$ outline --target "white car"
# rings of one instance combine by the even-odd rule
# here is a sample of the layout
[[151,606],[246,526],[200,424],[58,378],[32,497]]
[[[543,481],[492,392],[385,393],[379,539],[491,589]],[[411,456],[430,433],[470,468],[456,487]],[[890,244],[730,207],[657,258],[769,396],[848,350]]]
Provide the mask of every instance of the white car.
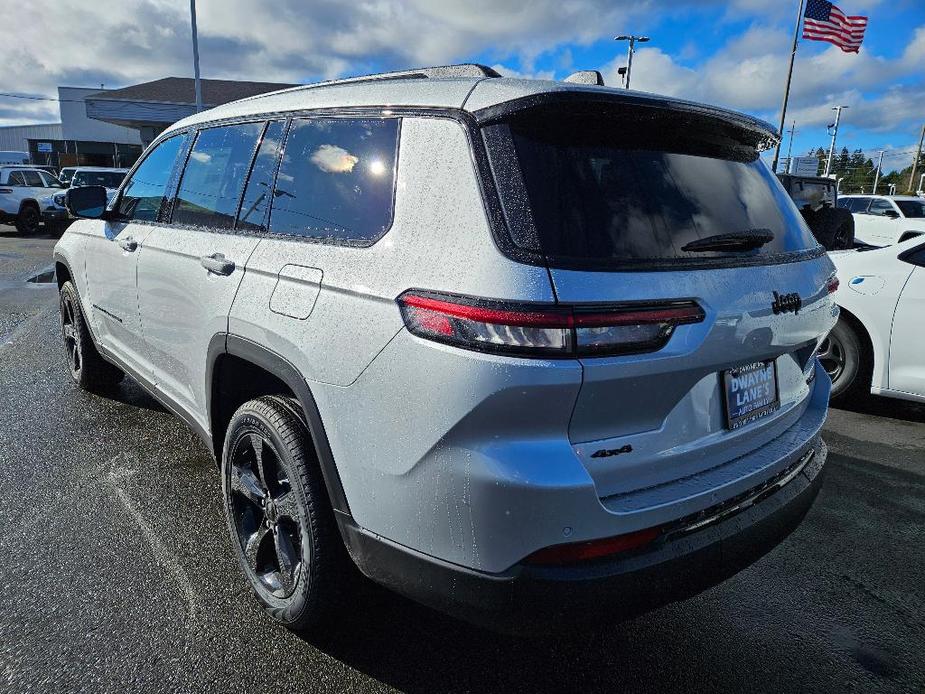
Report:
[[925,238],[912,238],[893,246],[882,248],[832,252],[830,257],[837,269],[840,285],[835,298],[842,311],[838,323],[820,347],[818,358],[833,381],[832,401],[844,401],[868,391],[878,395],[925,402],[925,259]]
[[0,223],[14,224],[21,234],[33,234],[37,232],[42,221],[49,223],[56,223],[67,219],[66,210],[51,199],[62,187],[57,178],[46,170],[18,165],[0,166]]
[[[105,187],[107,191],[107,201],[111,202],[128,172],[127,168],[97,167],[76,167],[65,173],[66,169],[62,169],[62,176],[68,175],[69,183],[65,184],[72,188],[92,185]],[[55,195],[53,199],[55,204],[61,207],[65,207],[65,193],[61,192]]]
[[925,199],[913,196],[844,195],[839,197],[837,207],[851,211],[855,221],[855,241],[878,247],[892,245],[916,236],[925,235]]

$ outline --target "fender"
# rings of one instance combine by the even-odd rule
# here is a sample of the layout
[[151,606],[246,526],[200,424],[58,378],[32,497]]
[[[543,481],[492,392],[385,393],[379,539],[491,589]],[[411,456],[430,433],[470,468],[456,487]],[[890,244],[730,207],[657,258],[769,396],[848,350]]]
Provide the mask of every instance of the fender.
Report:
[[[350,517],[349,507],[318,408],[307,382],[290,362],[280,355],[253,341],[231,334],[216,334],[210,342],[206,366],[207,390],[207,412],[212,413],[211,384],[215,364],[222,354],[232,355],[248,361],[274,375],[287,385],[296,396],[305,415],[306,424],[315,447],[330,500],[339,524]],[[216,457],[220,460],[220,452]]]

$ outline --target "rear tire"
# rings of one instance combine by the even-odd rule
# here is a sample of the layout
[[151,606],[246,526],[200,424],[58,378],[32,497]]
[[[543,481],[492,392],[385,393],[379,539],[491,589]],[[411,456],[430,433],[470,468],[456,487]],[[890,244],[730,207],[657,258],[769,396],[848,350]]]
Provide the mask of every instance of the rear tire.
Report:
[[26,204],[22,206],[16,219],[15,225],[18,232],[23,235],[33,235],[38,233],[41,222],[41,215],[37,207],[32,204]]
[[82,389],[95,392],[111,389],[123,379],[124,373],[104,359],[97,350],[81,310],[78,294],[71,281],[66,281],[60,289],[59,304],[61,323],[70,374],[76,384]]
[[240,566],[257,600],[274,619],[293,631],[319,635],[323,626],[336,614],[341,603],[348,557],[339,533],[311,440],[303,420],[290,400],[281,396],[263,396],[243,404],[231,418],[224,443],[221,466],[226,519]]
[[865,342],[863,338],[846,318],[842,317],[820,346],[818,355],[823,368],[832,380],[832,388],[830,396],[830,404],[838,405],[861,401],[869,395],[870,391],[872,371],[872,360]]

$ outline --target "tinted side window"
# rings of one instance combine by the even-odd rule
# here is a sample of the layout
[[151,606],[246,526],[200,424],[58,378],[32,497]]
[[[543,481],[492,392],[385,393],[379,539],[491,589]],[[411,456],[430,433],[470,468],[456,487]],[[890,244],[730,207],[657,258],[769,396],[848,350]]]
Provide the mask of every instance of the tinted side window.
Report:
[[22,172],[24,178],[27,186],[36,187],[45,187],[44,182],[40,176],[37,172],[27,170]]
[[862,213],[866,213],[867,209],[870,204],[870,198],[852,198],[851,200],[849,209],[853,212]]
[[889,201],[878,199],[874,199],[871,203],[869,211],[872,214],[884,216],[886,212],[895,212],[895,209]]
[[125,186],[119,204],[118,213],[126,219],[154,221],[164,199],[166,189],[179,151],[185,138],[184,136],[175,136],[161,142],[144,160]]
[[850,205],[851,205],[853,199],[847,198],[842,197],[837,200],[836,207],[844,209],[851,209]]
[[264,123],[246,123],[232,126],[210,128],[200,131],[190,153],[178,188],[172,221],[174,223],[223,228],[233,228],[241,192],[259,135],[264,127]]
[[14,171],[9,174],[8,180],[10,185],[19,186],[26,186],[25,178],[23,176],[22,172]]
[[391,226],[396,155],[399,125],[398,119],[297,119],[292,122],[276,183],[270,221],[270,231],[283,234],[368,243],[377,240]]
[[274,174],[277,166],[285,122],[275,121],[268,124],[257,153],[243,197],[236,228],[249,230],[266,231],[266,213],[269,207]]

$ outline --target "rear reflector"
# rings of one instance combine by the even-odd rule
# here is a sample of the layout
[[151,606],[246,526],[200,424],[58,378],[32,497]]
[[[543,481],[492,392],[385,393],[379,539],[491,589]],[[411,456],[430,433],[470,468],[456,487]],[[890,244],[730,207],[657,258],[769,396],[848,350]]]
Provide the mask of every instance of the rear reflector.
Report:
[[512,304],[410,290],[397,299],[406,326],[414,335],[464,348],[536,356],[590,356],[647,352],[661,349],[668,341],[677,325],[701,322],[706,314],[695,301],[640,302],[606,306],[571,306],[536,304]]
[[537,565],[558,565],[571,564],[605,557],[639,548],[649,544],[661,535],[661,527],[654,527],[622,535],[587,542],[557,545],[545,548],[531,554],[524,560],[524,564]]
[[840,285],[840,282],[837,275],[832,275],[827,282],[827,290],[830,294],[836,292]]

